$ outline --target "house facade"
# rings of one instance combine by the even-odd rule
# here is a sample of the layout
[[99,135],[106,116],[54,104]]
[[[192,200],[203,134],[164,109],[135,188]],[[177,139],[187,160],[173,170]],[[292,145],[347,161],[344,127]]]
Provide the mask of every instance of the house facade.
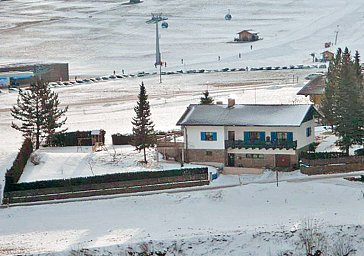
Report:
[[298,93],[297,91],[297,95],[303,95],[307,97],[308,96],[311,102],[314,103],[317,108],[321,105],[321,104],[325,89],[326,76],[324,74],[323,76],[319,76],[309,81]]
[[252,167],[256,168],[267,167],[292,167],[298,163],[298,157],[300,152],[308,149],[309,145],[314,142],[314,122],[313,117],[314,109],[312,105],[241,105],[230,104],[226,105],[190,105],[176,125],[181,125],[184,132],[184,143],[185,160],[191,162],[215,162],[231,167]]

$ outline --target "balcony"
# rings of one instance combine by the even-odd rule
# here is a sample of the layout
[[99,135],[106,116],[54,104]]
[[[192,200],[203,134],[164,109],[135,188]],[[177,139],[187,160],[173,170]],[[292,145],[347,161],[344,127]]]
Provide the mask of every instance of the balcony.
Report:
[[235,148],[242,149],[240,148],[250,149],[248,148],[257,149],[287,149],[287,150],[291,149],[295,150],[297,147],[297,141],[278,140],[274,141],[253,141],[233,140],[226,140],[225,143],[225,149],[231,148]]

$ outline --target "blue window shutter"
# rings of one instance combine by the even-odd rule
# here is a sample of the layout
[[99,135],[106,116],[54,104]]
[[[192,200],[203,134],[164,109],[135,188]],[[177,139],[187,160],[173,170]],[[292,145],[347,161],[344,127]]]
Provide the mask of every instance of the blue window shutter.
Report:
[[293,133],[291,132],[287,132],[287,140],[289,141],[293,141]]
[[212,137],[213,141],[217,141],[217,132],[213,132],[212,135]]
[[244,132],[244,141],[249,141],[250,139],[250,133],[248,132]]
[[205,141],[206,139],[206,133],[205,132],[201,132],[201,141]]
[[306,128],[306,137],[309,137],[311,134],[311,127],[307,127],[309,128]]
[[260,136],[259,134],[260,138],[260,141],[265,141],[265,132],[260,132]]
[[271,140],[272,142],[277,141],[277,133],[275,132],[271,132]]

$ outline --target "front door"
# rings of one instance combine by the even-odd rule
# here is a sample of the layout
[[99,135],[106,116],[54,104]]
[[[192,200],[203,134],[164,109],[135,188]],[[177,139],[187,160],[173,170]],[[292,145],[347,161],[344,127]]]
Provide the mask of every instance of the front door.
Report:
[[235,154],[233,154],[229,153],[228,156],[228,166],[230,167],[234,167],[235,165]]
[[290,155],[276,155],[275,159],[276,161],[276,167],[290,167]]
[[228,140],[233,141],[235,140],[235,131],[228,131]]

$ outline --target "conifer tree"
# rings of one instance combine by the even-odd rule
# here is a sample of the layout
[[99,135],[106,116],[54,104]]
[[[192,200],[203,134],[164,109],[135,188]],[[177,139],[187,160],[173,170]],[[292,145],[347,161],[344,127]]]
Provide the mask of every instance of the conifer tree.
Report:
[[35,145],[35,149],[39,149],[42,138],[47,138],[48,143],[48,136],[54,133],[55,129],[60,128],[65,123],[66,119],[61,120],[68,108],[63,109],[59,109],[59,104],[58,95],[50,90],[43,81],[39,80],[35,84],[31,84],[30,90],[20,90],[16,105],[15,104],[11,110],[11,115],[21,123],[19,124],[12,122],[12,127],[17,130],[22,132],[24,137],[30,138]]
[[331,127],[333,131],[335,120],[335,98],[334,100],[335,91],[337,87],[338,80],[337,75],[341,67],[341,49],[339,48],[335,58],[334,61],[330,62],[329,67],[327,73],[325,84],[325,90],[323,98],[321,104],[320,109],[322,112],[324,116],[324,120],[326,124],[331,126]]
[[146,152],[146,148],[154,147],[156,140],[154,129],[154,125],[151,119],[150,105],[149,104],[148,97],[143,81],[140,87],[140,92],[138,98],[137,104],[134,108],[136,116],[132,119],[133,129],[133,134],[131,143],[139,152],[143,150],[144,158],[144,163],[147,163]]
[[330,63],[326,82],[324,98],[322,104],[322,110],[325,116],[326,121],[334,127],[334,132],[339,138],[337,142],[337,145],[348,154],[350,146],[357,143],[362,143],[363,133],[363,100],[362,102],[363,89],[362,84],[363,80],[359,66],[359,53],[356,53],[355,60],[352,60],[349,50],[346,48],[343,52],[339,49],[333,63]]
[[206,105],[211,104],[213,104],[213,100],[214,101],[212,97],[209,96],[209,94],[208,90],[204,91],[203,94],[204,96],[200,98],[200,104]]
[[46,111],[46,115],[43,117],[45,118],[45,122],[42,128],[44,132],[47,136],[46,137],[46,142],[48,146],[50,145],[51,141],[52,135],[54,135],[56,131],[59,133],[63,133],[68,129],[64,129],[60,130],[60,128],[64,125],[67,120],[67,118],[61,119],[67,111],[68,110],[68,106],[67,106],[63,109],[59,109],[60,102],[58,98],[58,94],[52,91],[46,86],[45,87],[46,95],[48,95],[44,100],[42,103],[43,107]]

